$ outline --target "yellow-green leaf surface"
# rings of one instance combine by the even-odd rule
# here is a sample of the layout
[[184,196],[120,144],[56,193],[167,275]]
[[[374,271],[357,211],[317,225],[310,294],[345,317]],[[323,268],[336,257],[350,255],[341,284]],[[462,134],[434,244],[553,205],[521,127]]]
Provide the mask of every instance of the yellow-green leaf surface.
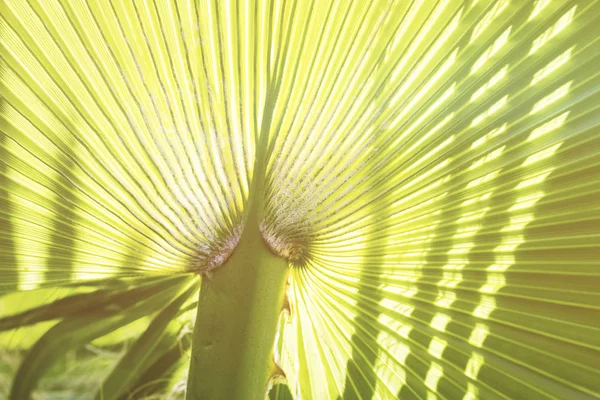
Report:
[[[201,274],[202,287],[227,287],[225,268],[242,268],[246,253],[258,269],[268,256],[253,253],[249,244],[234,257],[238,241],[265,244],[289,264],[283,309],[276,325],[270,398],[335,399],[600,399],[600,14],[599,0],[254,0],[2,0],[0,8],[0,329],[0,386],[13,387],[12,395],[52,396],[33,387],[66,352],[92,340],[100,347],[119,343],[133,347],[68,396],[90,399],[103,385],[114,393],[159,384],[165,398],[181,397],[189,378],[189,326],[195,312],[176,312],[198,300],[196,274]],[[117,372],[137,360],[141,364],[120,383]],[[256,281],[240,274],[251,286],[271,281],[258,272]],[[154,321],[128,329],[125,321]],[[261,316],[259,300],[247,308]],[[116,328],[135,331],[136,341]],[[17,373],[13,357],[25,359]],[[41,339],[33,346],[25,331]],[[89,316],[78,301],[89,301]],[[180,336],[179,353],[171,338]],[[48,347],[55,339],[63,351]],[[143,354],[160,347],[162,354]]]

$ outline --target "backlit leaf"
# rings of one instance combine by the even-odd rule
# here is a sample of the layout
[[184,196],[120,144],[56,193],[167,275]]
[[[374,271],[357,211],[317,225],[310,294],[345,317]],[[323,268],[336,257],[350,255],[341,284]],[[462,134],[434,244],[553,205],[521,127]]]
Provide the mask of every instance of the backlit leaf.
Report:
[[[31,325],[41,337],[26,356],[13,382],[13,399],[24,399],[65,349],[80,346],[145,317],[155,318],[123,360],[146,360],[144,352],[160,346],[165,369],[156,358],[119,383],[114,369],[109,386],[142,388],[165,380],[172,389],[185,380],[188,342],[161,340],[180,304],[197,300],[181,293],[202,275],[203,285],[226,267],[242,235],[252,205],[258,204],[259,233],[273,253],[289,261],[285,306],[277,325],[271,398],[336,399],[474,399],[478,398],[581,399],[600,397],[600,88],[600,2],[596,0],[322,0],[188,0],[120,1],[3,0],[0,15],[0,293],[0,327],[17,336]],[[27,307],[14,305],[14,290],[31,292]],[[48,298],[44,288],[62,288],[64,295]]]

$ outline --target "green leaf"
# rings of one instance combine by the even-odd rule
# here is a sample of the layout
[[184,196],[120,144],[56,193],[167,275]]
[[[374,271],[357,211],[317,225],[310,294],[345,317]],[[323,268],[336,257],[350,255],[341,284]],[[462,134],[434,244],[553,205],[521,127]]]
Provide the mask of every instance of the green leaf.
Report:
[[[269,384],[285,381],[292,397],[308,399],[369,398],[386,399],[597,398],[600,391],[600,204],[600,73],[600,0],[423,0],[290,0],[112,1],[4,0],[0,9],[0,288],[0,345],[15,359],[39,337],[16,377],[9,377],[22,394],[42,378],[62,382],[49,367],[62,357],[65,349],[92,341],[94,351],[113,354],[139,335],[143,336],[126,359],[140,360],[140,370],[111,374],[111,388],[162,397],[181,392],[189,379],[188,398],[215,387],[227,399],[263,396]],[[160,318],[149,331],[147,325],[197,277],[203,275],[190,362],[176,350],[174,330],[195,322],[192,313]],[[89,385],[69,387],[68,394],[91,393],[109,372],[99,356]],[[164,304],[150,304],[160,286]]]
[[[198,291],[198,285],[196,281],[195,283],[173,300],[153,318],[150,324],[146,330],[134,343],[123,357],[119,361],[96,394],[96,399],[116,399],[122,397],[129,392],[132,385],[141,374],[156,361],[156,354],[163,338],[177,332],[177,324],[173,320],[179,312],[181,307],[190,297],[194,293]],[[174,328],[176,332],[169,332],[173,330]]]
[[107,314],[114,314],[129,307],[164,287],[166,282],[177,283],[179,279],[159,280],[152,278],[146,283],[139,282],[137,286],[120,290],[102,289],[91,292],[64,297],[55,301],[19,314],[5,317],[0,320],[0,331],[7,330],[55,319],[78,316],[85,316],[90,317],[96,315],[100,317]]
[[294,398],[293,397],[287,385],[283,384],[275,384],[271,389],[269,393],[269,399],[274,400],[291,400]]
[[182,376],[176,374],[182,369],[187,371],[189,362],[189,353],[192,343],[191,332],[183,335],[172,335],[163,337],[157,347],[163,351],[154,352],[151,356],[151,364],[144,373],[140,375],[130,391],[131,395],[122,398],[150,396],[160,396],[172,389],[173,382],[180,383]]
[[22,399],[29,398],[37,383],[46,370],[61,356],[65,354],[66,350],[76,348],[140,318],[161,309],[164,305],[180,295],[182,288],[187,287],[188,283],[180,279],[176,280],[172,279],[155,287],[155,292],[151,297],[140,300],[128,307],[126,311],[116,310],[106,316],[78,315],[66,318],[53,327],[32,347],[16,375],[11,392],[11,399]]

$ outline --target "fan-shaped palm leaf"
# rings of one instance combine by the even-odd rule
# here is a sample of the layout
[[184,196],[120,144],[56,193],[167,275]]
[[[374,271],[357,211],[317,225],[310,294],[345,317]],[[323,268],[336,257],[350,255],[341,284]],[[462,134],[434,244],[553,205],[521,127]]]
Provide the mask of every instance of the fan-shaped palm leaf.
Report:
[[273,383],[270,398],[577,399],[600,397],[600,134],[600,40],[600,3],[595,0],[389,0],[355,1],[3,0],[0,10],[0,271],[0,377],[13,399],[68,397],[108,399],[166,397],[250,399],[263,397]]

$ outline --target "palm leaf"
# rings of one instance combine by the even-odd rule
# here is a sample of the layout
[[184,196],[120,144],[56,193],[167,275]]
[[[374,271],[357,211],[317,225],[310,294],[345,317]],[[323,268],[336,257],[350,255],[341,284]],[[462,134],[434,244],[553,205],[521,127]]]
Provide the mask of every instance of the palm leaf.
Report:
[[[600,398],[600,206],[599,63],[600,3],[590,0],[297,1],[45,1],[5,0],[0,8],[0,265],[0,372],[12,375],[12,398],[44,397],[44,379],[58,379],[51,366],[91,344],[104,352],[122,345],[122,356],[104,366],[78,395],[179,397],[187,383],[187,398],[229,393],[228,398],[259,398],[273,385],[269,398],[348,399]],[[198,305],[196,320],[188,310]],[[18,369],[12,359],[24,358]]]

